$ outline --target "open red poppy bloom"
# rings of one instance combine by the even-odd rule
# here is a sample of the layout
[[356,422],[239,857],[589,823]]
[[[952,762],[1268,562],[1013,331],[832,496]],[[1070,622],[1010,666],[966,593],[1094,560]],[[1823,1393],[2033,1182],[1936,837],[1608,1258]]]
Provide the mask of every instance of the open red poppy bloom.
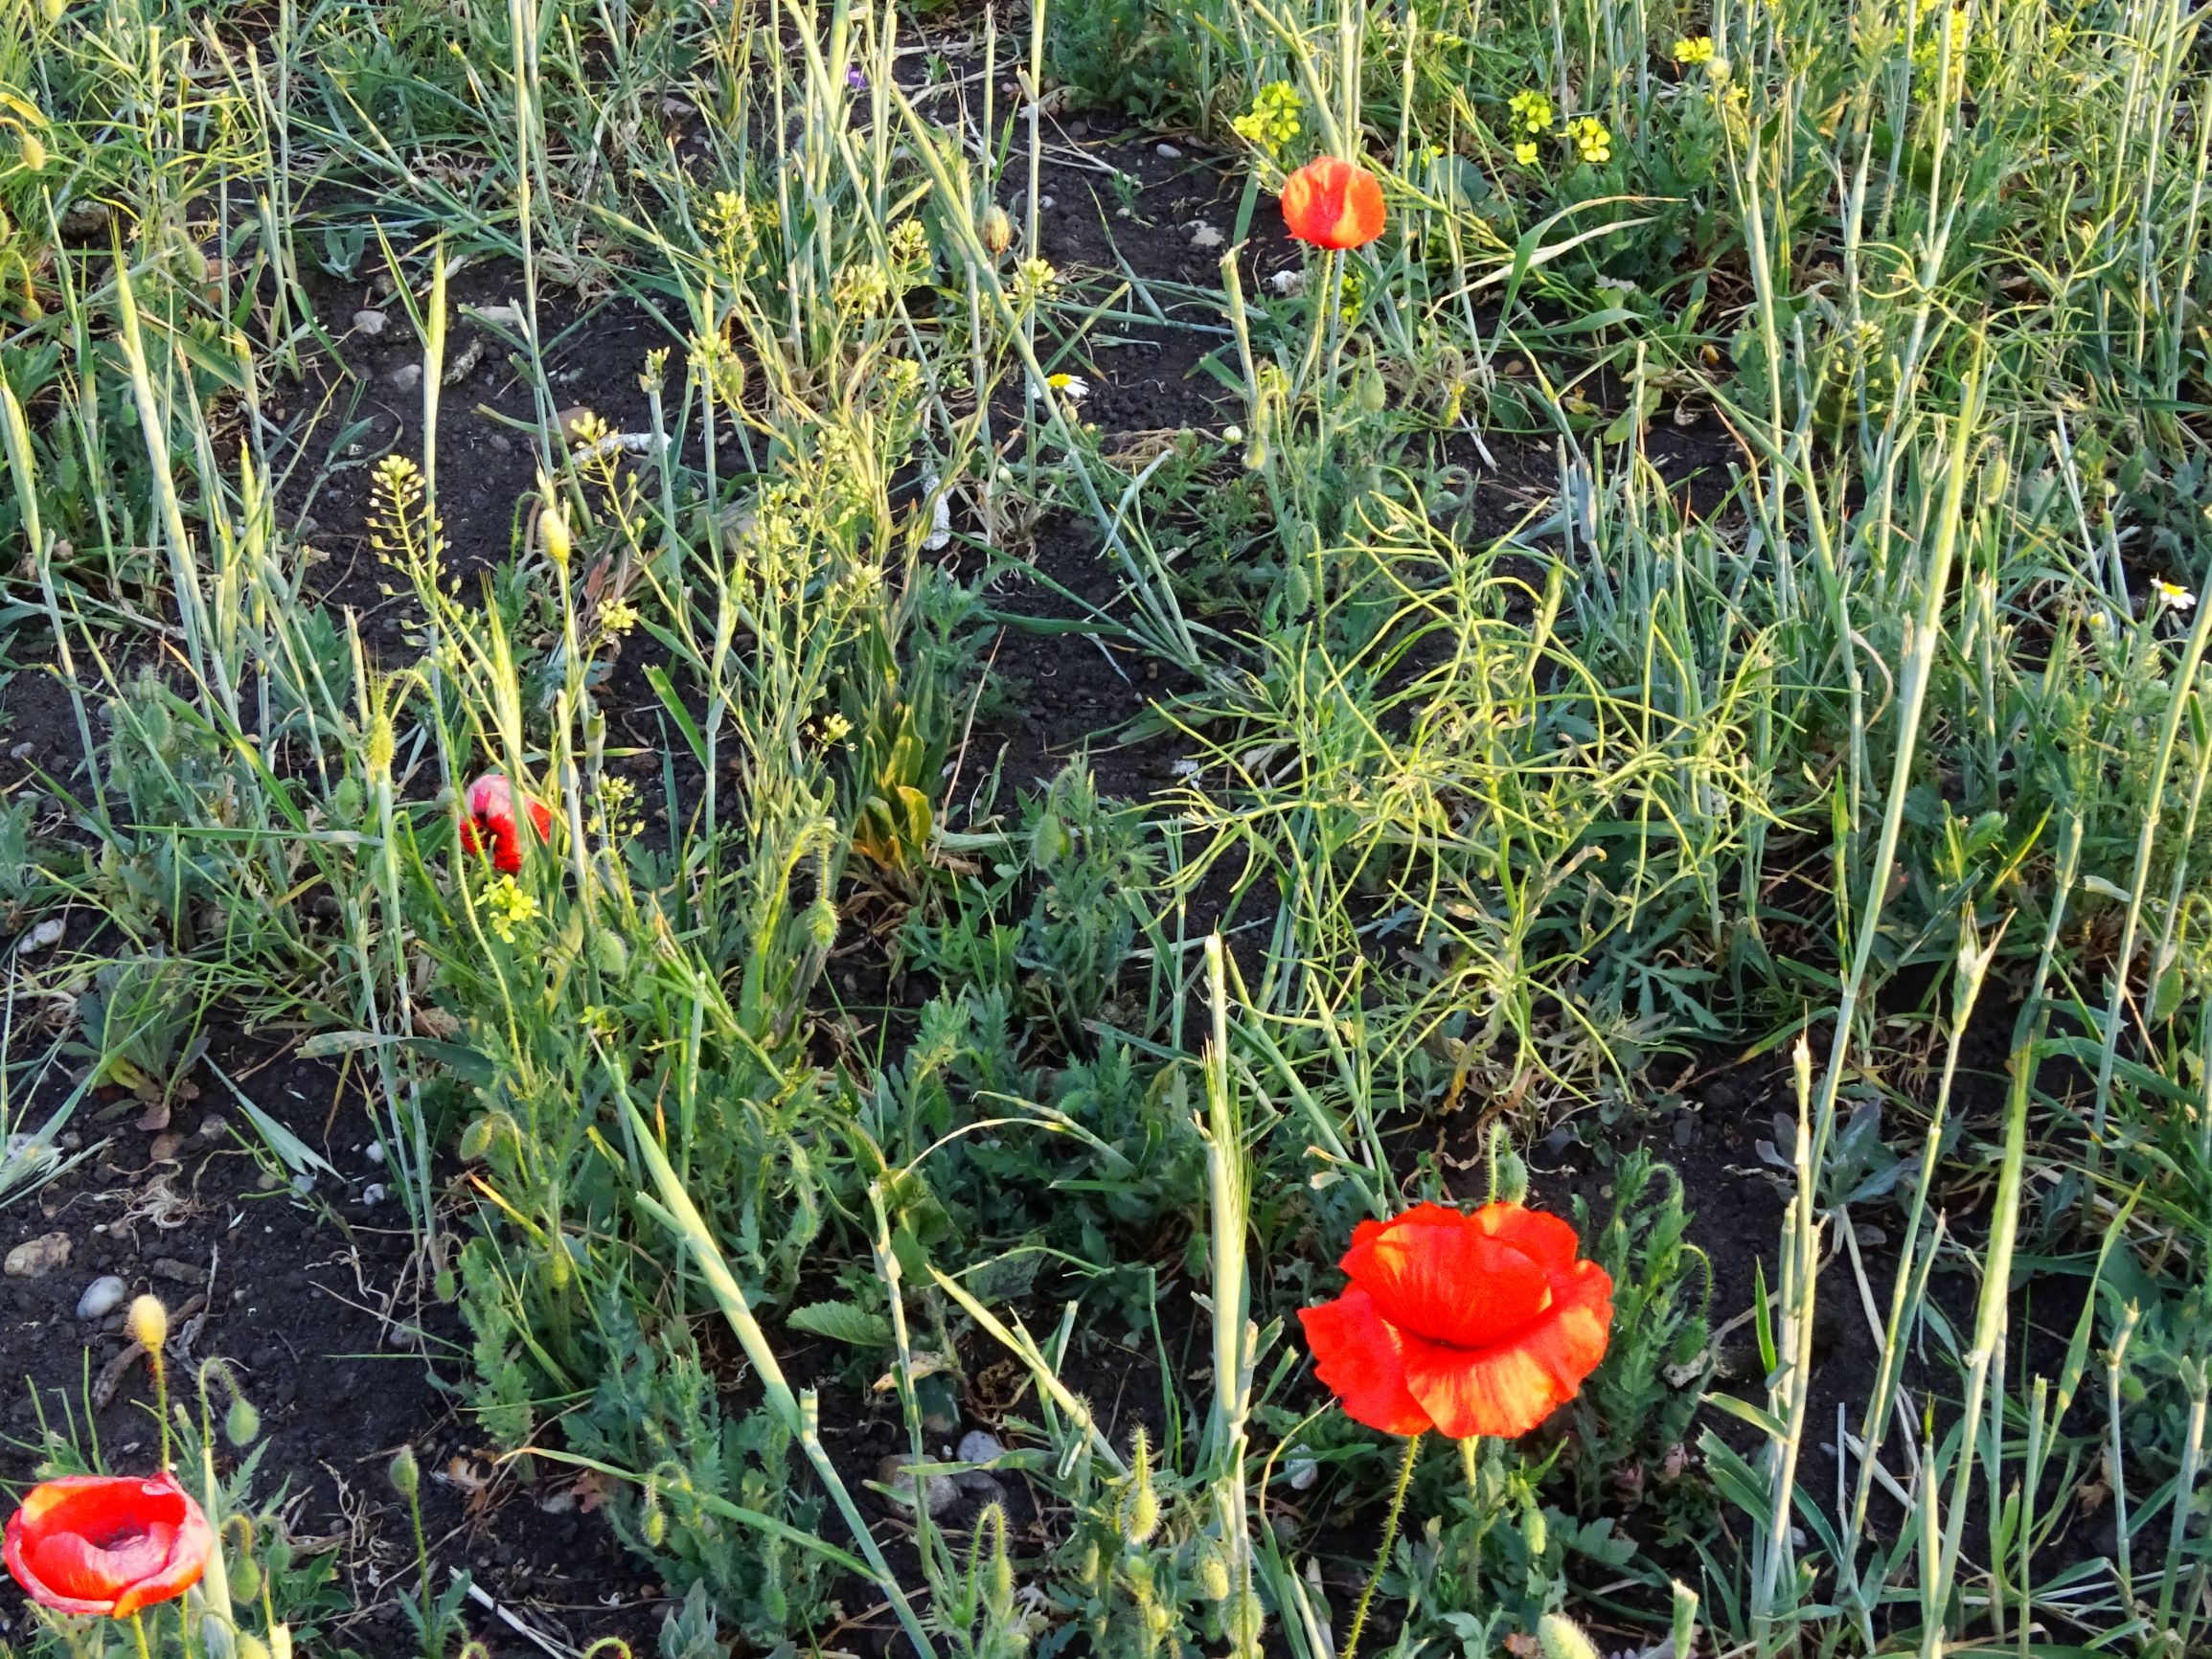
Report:
[[1289,175],[1280,195],[1283,216],[1291,237],[1329,250],[1357,248],[1378,239],[1385,226],[1385,208],[1379,180],[1356,165],[1334,157],[1324,157],[1303,166]]
[[1354,1420],[1390,1434],[1410,1435],[1434,1428],[1455,1438],[1523,1435],[1574,1395],[1608,1349],[1612,1281],[1595,1262],[1578,1259],[1579,1239],[1565,1220],[1509,1202],[1495,1202],[1470,1214],[1426,1202],[1386,1222],[1361,1221],[1340,1264],[1353,1283],[1340,1298],[1299,1312],[1319,1375]]
[[[505,775],[487,773],[468,785],[464,798],[464,813],[460,828],[460,842],[466,853],[476,854],[488,842],[495,868],[510,875],[521,871],[522,847],[517,826],[513,786]],[[528,816],[540,844],[549,837],[552,816],[545,803],[525,797]]]
[[35,1487],[6,1524],[4,1552],[7,1567],[34,1602],[57,1611],[123,1618],[151,1604],[179,1597],[200,1579],[214,1544],[214,1533],[197,1504],[167,1471],[152,1477],[77,1476],[52,1480]]

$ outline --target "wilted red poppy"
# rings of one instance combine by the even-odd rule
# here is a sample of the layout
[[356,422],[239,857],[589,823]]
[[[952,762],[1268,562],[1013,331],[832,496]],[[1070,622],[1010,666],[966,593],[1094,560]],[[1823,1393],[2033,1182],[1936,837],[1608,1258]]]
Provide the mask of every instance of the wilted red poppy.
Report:
[[[513,805],[514,792],[509,780],[501,774],[485,774],[469,784],[465,794],[459,839],[465,852],[474,855],[488,840],[495,868],[511,875],[521,871],[522,850]],[[550,834],[552,813],[544,803],[526,797],[527,812],[539,843]]]
[[1290,236],[1323,248],[1349,249],[1365,245],[1381,236],[1385,222],[1385,209],[1379,180],[1356,165],[1334,157],[1323,157],[1302,167],[1288,176],[1281,195],[1282,213]]
[[1435,1428],[1454,1438],[1524,1435],[1573,1395],[1608,1350],[1612,1281],[1595,1262],[1578,1260],[1579,1240],[1566,1221],[1510,1202],[1495,1202],[1470,1214],[1426,1202],[1387,1222],[1361,1221],[1340,1264],[1353,1283],[1339,1299],[1299,1311],[1319,1375],[1354,1420],[1385,1432],[1406,1436]]
[[152,1604],[178,1597],[199,1580],[214,1544],[214,1534],[198,1504],[166,1472],[150,1477],[67,1476],[36,1486],[6,1524],[4,1553],[7,1567],[34,1602],[58,1611],[123,1618]]

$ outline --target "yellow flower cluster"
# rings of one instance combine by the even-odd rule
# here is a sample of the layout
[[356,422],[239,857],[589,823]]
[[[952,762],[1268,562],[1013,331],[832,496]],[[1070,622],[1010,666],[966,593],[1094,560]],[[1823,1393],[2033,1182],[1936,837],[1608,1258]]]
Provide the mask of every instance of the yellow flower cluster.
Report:
[[1514,95],[1509,102],[1512,128],[1517,135],[1514,148],[1516,161],[1524,166],[1534,165],[1539,155],[1538,140],[1549,129],[1555,115],[1554,105],[1546,94],[1534,90],[1526,90]]
[[1269,156],[1277,155],[1296,138],[1302,129],[1302,102],[1295,88],[1288,81],[1274,81],[1259,90],[1249,110],[1232,120],[1231,125],[1238,135]]
[[1582,161],[1593,165],[1603,164],[1610,159],[1612,137],[1606,125],[1594,117],[1585,117],[1567,122],[1564,134],[1575,146]]

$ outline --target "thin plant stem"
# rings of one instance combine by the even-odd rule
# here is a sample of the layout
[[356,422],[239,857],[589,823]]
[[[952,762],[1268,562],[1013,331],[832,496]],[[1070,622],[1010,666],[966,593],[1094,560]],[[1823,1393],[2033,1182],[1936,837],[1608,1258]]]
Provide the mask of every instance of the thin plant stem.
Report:
[[[1375,1595],[1393,1550],[1423,1434],[1417,1432],[1407,1440],[1374,1566],[1362,1590],[1347,1633],[1342,1659],[1355,1659]],[[1471,1440],[1462,1443],[1463,1447],[1475,1443]]]

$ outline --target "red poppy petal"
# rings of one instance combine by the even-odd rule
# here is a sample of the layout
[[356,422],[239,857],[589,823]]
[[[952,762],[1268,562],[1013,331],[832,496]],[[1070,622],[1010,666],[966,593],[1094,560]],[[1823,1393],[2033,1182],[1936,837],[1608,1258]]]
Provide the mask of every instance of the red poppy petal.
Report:
[[1345,216],[1348,239],[1345,245],[1352,247],[1362,246],[1379,239],[1385,229],[1386,214],[1380,183],[1372,174],[1357,171],[1347,188]]
[[53,1532],[35,1539],[29,1552],[32,1566],[40,1581],[66,1597],[114,1600],[125,1590],[164,1570],[174,1539],[174,1529],[163,1527],[120,1539],[111,1547],[102,1547],[78,1532]]
[[1425,1339],[1472,1351],[1496,1346],[1530,1325],[1549,1306],[1550,1286],[1541,1262],[1527,1252],[1469,1223],[1470,1217],[1453,1214],[1448,1225],[1414,1214],[1353,1248],[1343,1261],[1345,1273],[1374,1297],[1380,1318]]
[[1396,1228],[1411,1224],[1430,1224],[1444,1226],[1469,1226],[1472,1218],[1463,1212],[1447,1206],[1425,1201],[1387,1220],[1363,1219],[1355,1224],[1350,1247],[1339,1262],[1339,1267],[1349,1273],[1353,1251]]
[[1499,1201],[1487,1204],[1468,1217],[1471,1224],[1490,1236],[1512,1244],[1529,1254],[1555,1277],[1571,1272],[1580,1251],[1580,1241],[1572,1226],[1559,1216],[1528,1209],[1516,1203]]
[[1402,1337],[1378,1315],[1372,1298],[1356,1286],[1333,1302],[1298,1310],[1318,1378],[1336,1395],[1348,1416],[1366,1425],[1389,1434],[1413,1435],[1432,1426],[1429,1416],[1408,1391],[1401,1352]]
[[1554,1306],[1536,1324],[1510,1342],[1492,1349],[1471,1352],[1407,1336],[1402,1349],[1406,1386],[1444,1432],[1459,1439],[1477,1434],[1513,1438],[1529,1432],[1576,1393],[1606,1353],[1611,1313],[1609,1278],[1593,1263],[1584,1262],[1558,1287]]
[[37,1533],[25,1517],[34,1515],[34,1504],[48,1508],[60,1494],[47,1493],[42,1486],[27,1496],[23,1508],[9,1519],[0,1547],[0,1555],[12,1577],[34,1602],[57,1611],[85,1614],[104,1614],[112,1603],[106,1599],[92,1600],[69,1596],[45,1583],[27,1557],[31,1547],[37,1541]]

